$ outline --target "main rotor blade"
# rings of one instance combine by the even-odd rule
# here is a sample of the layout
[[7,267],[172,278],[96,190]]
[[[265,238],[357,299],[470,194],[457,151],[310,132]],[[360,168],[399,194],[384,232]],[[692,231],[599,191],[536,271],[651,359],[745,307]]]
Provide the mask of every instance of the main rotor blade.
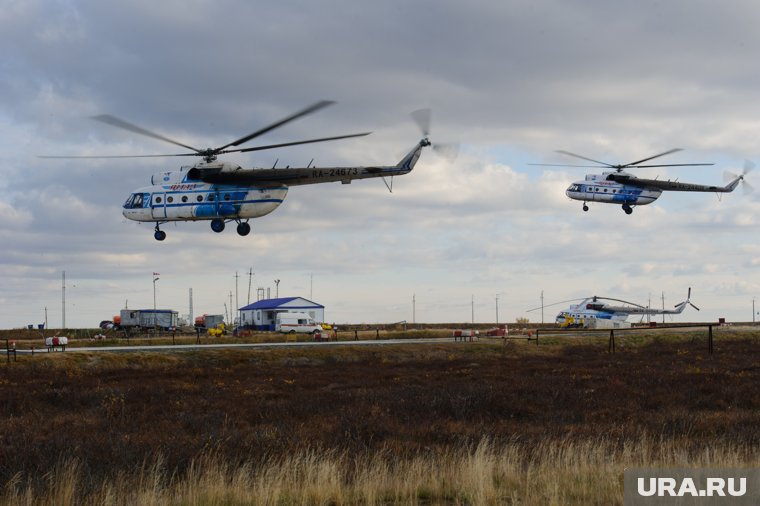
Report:
[[335,103],[334,101],[330,101],[322,100],[298,112],[279,121],[259,130],[230,143],[220,147],[215,150],[216,152],[220,152],[231,146],[237,146],[251,140],[256,137],[282,126],[287,123],[304,116],[310,114]]
[[302,144],[315,143],[334,140],[365,136],[370,134],[372,132],[366,132],[364,133],[352,134],[339,136],[291,142],[259,146],[254,147],[230,150],[219,151],[218,154],[237,152],[248,152],[262,150],[273,149],[282,147],[298,145]]
[[561,164],[556,164],[534,163],[530,163],[527,165],[536,166],[541,166],[560,167],[564,167],[587,168],[593,168],[598,169],[601,168],[597,165],[592,166],[588,165]]
[[676,152],[681,151],[683,150],[679,148],[675,148],[670,150],[669,150],[662,153],[651,156],[650,157],[623,165],[623,167],[635,166],[643,162],[647,161]]
[[182,143],[127,122],[114,116],[105,114],[106,115],[93,116],[92,119],[142,135],[167,142],[175,145],[189,149],[199,154],[200,150]]
[[86,155],[78,156],[60,156],[38,155],[38,158],[49,159],[103,159],[126,158],[139,158],[162,157],[169,157],[192,156],[199,156],[195,153],[184,153],[182,154],[168,154],[146,155],[104,155],[84,156]]
[[561,150],[556,151],[556,152],[577,158],[603,165],[611,168],[615,168],[618,166],[603,162],[585,157],[577,154],[562,150]]
[[619,299],[606,297],[598,296],[594,296],[595,299],[604,300],[608,300],[622,303],[626,304],[640,308],[645,308],[645,306],[628,301],[623,300]]
[[709,166],[716,165],[713,163],[684,163],[682,164],[664,164],[642,165],[625,165],[624,168],[643,168],[664,167],[688,166]]
[[589,297],[585,298],[578,298],[561,301],[548,304],[534,308],[526,310],[525,312],[532,312],[538,310],[543,309],[561,304],[565,304],[566,303],[580,301],[585,300]]

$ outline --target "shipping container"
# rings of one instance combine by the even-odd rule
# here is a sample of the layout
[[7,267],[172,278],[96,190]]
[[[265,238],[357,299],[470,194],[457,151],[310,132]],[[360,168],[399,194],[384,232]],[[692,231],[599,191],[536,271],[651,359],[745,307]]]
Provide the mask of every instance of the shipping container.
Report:
[[120,327],[147,328],[158,328],[168,330],[176,327],[178,323],[178,312],[173,310],[155,309],[123,309],[120,313]]

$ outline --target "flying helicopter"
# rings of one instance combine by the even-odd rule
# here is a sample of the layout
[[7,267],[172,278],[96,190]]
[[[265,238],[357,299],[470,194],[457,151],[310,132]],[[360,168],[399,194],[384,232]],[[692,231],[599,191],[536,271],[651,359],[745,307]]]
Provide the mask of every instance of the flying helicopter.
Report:
[[154,238],[162,242],[167,234],[159,227],[166,222],[209,220],[212,231],[219,233],[225,229],[225,223],[237,222],[237,234],[247,236],[251,230],[249,220],[267,215],[276,209],[284,200],[291,186],[336,182],[349,185],[355,179],[383,178],[388,189],[392,191],[392,178],[412,171],[420,156],[422,149],[432,145],[429,139],[430,110],[415,111],[412,115],[422,131],[423,137],[396,165],[382,166],[322,167],[315,166],[278,168],[274,166],[270,168],[244,168],[234,163],[217,161],[219,155],[237,152],[248,152],[365,136],[371,132],[352,134],[242,148],[237,147],[285,124],[336,103],[323,100],[281,120],[231,142],[215,148],[199,149],[156,133],[111,115],[99,115],[91,119],[188,149],[190,153],[151,155],[88,156],[41,156],[41,158],[125,158],[199,156],[203,160],[191,166],[184,166],[176,171],[158,172],[151,177],[150,185],[131,192],[124,203],[122,213],[129,220],[155,223]]
[[[686,300],[676,305],[673,310],[657,309],[614,298],[595,296],[584,298],[579,303],[570,305],[567,309],[560,312],[555,319],[555,323],[563,327],[583,327],[592,326],[594,321],[606,320],[614,324],[624,324],[630,315],[668,315],[681,314],[688,305],[699,311],[698,307],[690,301],[691,291],[689,287]],[[579,300],[574,298],[572,301],[564,301],[548,305],[550,306]],[[605,301],[617,302],[625,305],[615,305]],[[530,309],[529,312],[541,309],[548,306]]]
[[649,164],[643,165],[643,163],[682,150],[676,148],[637,161],[624,164],[615,164],[599,161],[566,151],[556,151],[559,153],[595,163],[597,165],[535,164],[529,165],[595,168],[607,168],[615,170],[598,174],[587,174],[584,180],[572,183],[565,192],[569,198],[583,202],[583,211],[589,211],[588,202],[600,202],[620,205],[626,214],[631,214],[634,206],[647,205],[658,199],[664,191],[701,192],[731,193],[740,183],[744,183],[746,191],[751,191],[751,187],[745,180],[745,176],[755,167],[751,161],[745,161],[744,171],[738,175],[727,172],[725,174],[730,180],[726,186],[705,185],[666,180],[640,178],[626,171],[626,169],[664,167],[705,166],[715,165],[711,163]]

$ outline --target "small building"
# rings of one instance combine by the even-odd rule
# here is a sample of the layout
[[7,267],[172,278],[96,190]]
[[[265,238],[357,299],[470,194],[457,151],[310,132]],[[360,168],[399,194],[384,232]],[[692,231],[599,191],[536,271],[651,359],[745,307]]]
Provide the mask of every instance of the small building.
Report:
[[275,330],[277,313],[288,312],[295,312],[306,313],[317,322],[321,323],[324,322],[324,306],[300,297],[289,297],[285,298],[266,299],[255,302],[240,309],[240,322],[242,327],[258,330]]

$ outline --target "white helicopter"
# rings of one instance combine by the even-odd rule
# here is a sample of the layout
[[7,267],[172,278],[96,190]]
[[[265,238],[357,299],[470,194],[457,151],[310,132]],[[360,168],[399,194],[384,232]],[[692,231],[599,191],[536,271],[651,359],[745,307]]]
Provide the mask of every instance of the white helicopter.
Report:
[[[183,166],[178,171],[158,172],[151,177],[151,185],[133,191],[123,205],[123,215],[130,220],[155,223],[154,239],[163,241],[167,234],[159,228],[161,224],[173,221],[187,221],[210,220],[211,229],[218,233],[223,231],[227,222],[237,222],[237,234],[244,236],[250,233],[249,219],[264,216],[275,210],[284,200],[290,186],[335,182],[347,184],[356,179],[383,178],[404,175],[412,171],[424,147],[432,145],[428,138],[430,110],[415,111],[412,115],[423,131],[423,139],[394,166],[322,167],[308,166],[300,168],[243,168],[236,164],[217,161],[218,155],[236,152],[247,152],[364,136],[370,132],[251,147],[232,149],[276,128],[335,103],[331,101],[320,101],[293,115],[220,147],[201,150],[147,130],[110,115],[99,115],[92,119],[136,133],[189,149],[194,153],[159,155],[92,156],[45,156],[41,158],[124,158],[176,156],[199,156],[204,160],[192,166]],[[393,188],[386,181],[389,191]]]
[[531,165],[597,168],[612,168],[615,172],[604,172],[600,174],[587,174],[585,180],[575,182],[567,188],[566,194],[569,198],[583,202],[583,211],[589,211],[588,202],[600,202],[620,205],[626,214],[631,214],[633,210],[632,206],[647,205],[657,200],[664,191],[703,192],[730,193],[743,181],[746,191],[751,191],[751,186],[743,179],[755,166],[749,161],[745,161],[743,173],[739,175],[724,173],[732,180],[725,186],[704,185],[665,180],[639,178],[625,171],[625,169],[641,168],[714,165],[707,163],[666,164],[657,164],[641,165],[643,163],[665,155],[680,151],[682,149],[672,149],[641,160],[625,164],[610,164],[565,151],[556,152],[595,163],[596,165],[531,164]]
[[[699,309],[690,300],[691,288],[689,288],[686,300],[676,305],[674,310],[656,309],[619,299],[595,296],[583,299],[577,304],[571,304],[569,308],[560,312],[555,319],[555,323],[563,327],[583,327],[590,326],[590,322],[597,320],[607,320],[614,323],[623,323],[632,315],[666,315],[681,314],[688,305],[699,311]],[[600,301],[611,301],[621,303],[626,305],[615,305]],[[567,303],[572,301],[563,301],[555,304]],[[528,311],[538,310],[543,308],[535,308]]]

